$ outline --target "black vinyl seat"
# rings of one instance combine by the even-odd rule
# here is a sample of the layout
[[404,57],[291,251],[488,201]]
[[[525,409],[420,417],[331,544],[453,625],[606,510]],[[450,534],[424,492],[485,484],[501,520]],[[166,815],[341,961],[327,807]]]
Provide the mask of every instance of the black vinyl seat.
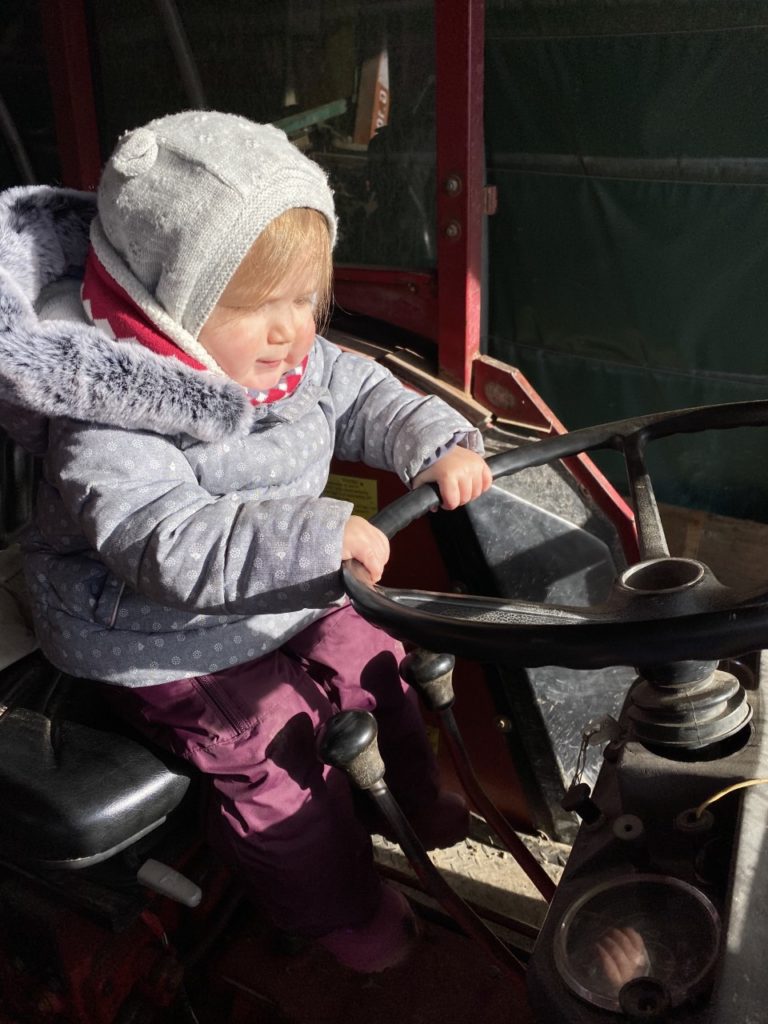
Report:
[[105,860],[160,826],[182,800],[191,782],[183,766],[166,764],[139,740],[133,738],[116,722],[111,722],[94,686],[70,678],[54,669],[39,652],[34,652],[0,672],[0,860],[31,868],[79,869]]
[[0,430],[0,667],[0,698],[0,860],[26,870],[85,868],[103,862],[159,827],[179,805],[190,787],[191,778],[182,762],[165,761],[111,714],[96,685],[65,675],[54,668],[36,648],[23,581],[22,556],[15,541],[31,518],[40,464]]

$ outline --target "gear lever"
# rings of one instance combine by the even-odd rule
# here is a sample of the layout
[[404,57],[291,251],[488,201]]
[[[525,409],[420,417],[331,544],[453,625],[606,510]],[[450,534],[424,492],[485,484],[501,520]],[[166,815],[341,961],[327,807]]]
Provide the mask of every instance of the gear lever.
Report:
[[425,706],[438,715],[442,731],[462,786],[474,805],[546,901],[551,901],[557,887],[508,823],[484,791],[474,771],[457,725],[452,709],[455,698],[452,683],[452,674],[456,659],[451,654],[438,654],[419,648],[406,655],[400,665],[400,673],[403,679],[416,690]]
[[417,836],[384,781],[385,767],[378,748],[376,719],[370,712],[351,710],[337,713],[320,728],[318,735],[318,753],[323,762],[345,771],[355,785],[368,792],[387,821],[418,877],[425,887],[467,934],[482,944],[495,960],[511,973],[521,977],[526,969],[504,944],[451,888],[432,863]]

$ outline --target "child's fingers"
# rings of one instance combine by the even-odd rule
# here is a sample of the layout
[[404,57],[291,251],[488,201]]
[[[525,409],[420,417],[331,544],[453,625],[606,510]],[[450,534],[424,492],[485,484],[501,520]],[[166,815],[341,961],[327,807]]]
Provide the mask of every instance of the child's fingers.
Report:
[[603,935],[600,941],[606,949],[618,963],[623,964],[627,962],[628,957],[624,949],[619,941],[617,941],[615,929]]
[[606,941],[613,943],[628,959],[632,959],[636,953],[636,949],[634,944],[624,929],[613,928],[609,931],[605,937]]
[[442,508],[452,510],[473,500],[478,497],[492,485],[492,473],[480,454],[458,447],[453,449],[428,468],[417,475],[414,480],[415,488],[429,481],[437,484],[440,494]]
[[385,561],[380,558],[377,554],[371,551],[367,551],[358,555],[357,558],[366,569],[374,583],[378,582],[382,577],[385,565]]
[[622,930],[636,951],[646,954],[645,945],[641,936],[632,926],[628,926]]
[[383,574],[386,565],[389,558],[389,544],[388,540],[384,534],[377,531],[378,535],[371,538],[370,546],[365,552],[363,563],[371,576],[374,582],[378,582]]
[[634,928],[614,928],[605,933],[595,945],[604,972],[609,982],[618,989],[629,981],[640,976],[649,969],[649,961],[645,945],[641,936]]
[[373,558],[366,557],[363,563],[373,583],[378,583],[383,574],[383,566],[380,560]]
[[349,520],[344,532],[341,555],[343,559],[354,558],[364,566],[375,583],[380,579],[389,558],[390,548],[389,541],[385,534],[362,518],[352,515]]
[[624,928],[612,929],[608,934],[615,941],[629,961],[635,965],[641,965],[646,961],[647,955],[644,942],[642,938],[634,928],[628,926]]
[[621,988],[624,983],[622,973],[611,954],[602,942],[597,942],[596,948],[604,974],[612,986],[617,989]]
[[456,476],[448,476],[439,482],[438,486],[440,491],[442,508],[448,510],[452,510],[458,507],[461,503],[461,497],[459,481]]
[[492,474],[486,463],[482,463],[479,473],[473,479],[473,488],[472,499],[476,498],[489,489],[492,484]]
[[[443,509],[454,509],[467,503],[479,497],[490,485],[490,470],[487,475],[487,484],[485,472],[477,471],[473,469],[448,476],[439,483]],[[483,469],[487,469],[483,463]]]

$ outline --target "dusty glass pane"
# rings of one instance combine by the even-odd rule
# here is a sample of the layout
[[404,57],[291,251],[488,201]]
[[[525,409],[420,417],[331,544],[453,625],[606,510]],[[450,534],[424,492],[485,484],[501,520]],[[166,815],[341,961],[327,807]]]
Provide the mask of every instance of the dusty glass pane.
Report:
[[[281,124],[298,146],[327,168],[336,195],[340,224],[336,263],[424,269],[435,265],[435,211],[434,20],[431,0],[377,3],[366,0],[187,0],[114,0],[109,4],[90,3],[90,11],[102,146],[109,153],[119,133],[159,115],[199,105],[201,95],[205,106]],[[182,34],[169,29],[168,10],[176,13]]]

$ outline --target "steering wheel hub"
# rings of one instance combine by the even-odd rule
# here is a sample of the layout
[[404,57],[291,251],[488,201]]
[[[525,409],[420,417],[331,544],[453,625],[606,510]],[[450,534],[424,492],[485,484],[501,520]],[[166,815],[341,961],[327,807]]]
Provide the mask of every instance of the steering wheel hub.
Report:
[[704,579],[706,568],[702,563],[692,559],[676,557],[652,559],[638,563],[623,572],[619,577],[619,584],[629,591],[639,594],[667,594],[679,592],[693,587]]

